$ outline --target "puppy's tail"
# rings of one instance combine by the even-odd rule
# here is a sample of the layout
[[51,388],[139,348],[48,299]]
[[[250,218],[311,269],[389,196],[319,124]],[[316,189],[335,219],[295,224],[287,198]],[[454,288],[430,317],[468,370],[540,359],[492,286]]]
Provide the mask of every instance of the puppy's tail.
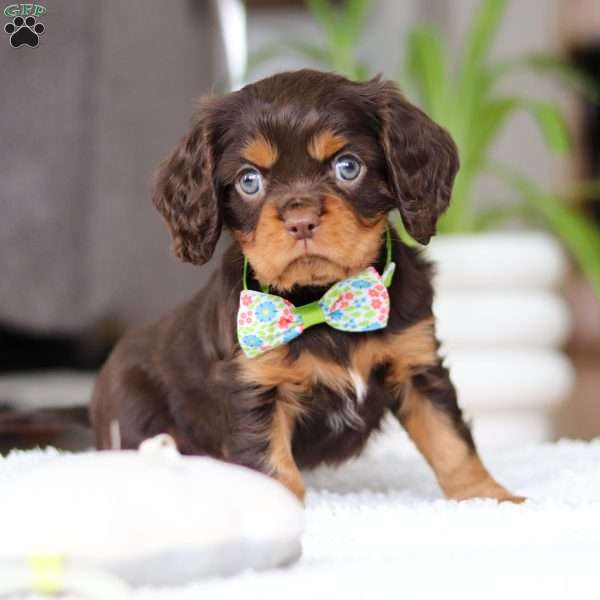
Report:
[[16,411],[9,408],[0,409],[0,432],[11,429],[14,430],[34,429],[47,430],[49,431],[71,427],[78,427],[91,428],[88,406],[72,406],[61,408],[45,409],[19,410]]
[[76,406],[60,408],[23,410],[14,410],[9,406],[2,406],[0,410],[0,450],[6,450],[16,447],[28,447],[51,444],[54,440],[79,431],[92,429],[87,406]]

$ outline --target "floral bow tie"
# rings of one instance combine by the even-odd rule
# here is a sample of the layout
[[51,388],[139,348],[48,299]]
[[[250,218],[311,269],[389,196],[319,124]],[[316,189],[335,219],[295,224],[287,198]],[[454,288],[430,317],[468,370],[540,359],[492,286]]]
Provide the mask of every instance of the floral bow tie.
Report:
[[336,283],[317,301],[298,307],[285,299],[273,294],[245,289],[241,292],[237,327],[239,343],[244,353],[251,358],[258,356],[274,348],[285,344],[302,334],[304,330],[316,324],[325,323],[336,329],[349,332],[363,332],[381,329],[386,327],[389,315],[389,295],[386,288],[391,284],[395,263],[388,261],[384,271],[381,276],[374,267],[370,267],[352,277]]

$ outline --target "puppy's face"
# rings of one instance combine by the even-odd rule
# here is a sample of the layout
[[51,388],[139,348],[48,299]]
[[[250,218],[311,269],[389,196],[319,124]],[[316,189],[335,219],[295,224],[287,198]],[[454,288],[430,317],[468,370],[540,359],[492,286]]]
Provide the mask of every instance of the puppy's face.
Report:
[[[293,76],[289,78],[274,78],[254,85],[248,103],[238,111],[232,127],[237,132],[223,149],[216,171],[217,179],[223,187],[224,218],[248,258],[257,278],[280,290],[288,290],[297,285],[323,285],[344,278],[376,261],[383,236],[386,214],[396,206],[386,178],[385,156],[375,124],[370,121],[368,105],[357,92],[341,88],[340,81],[319,75],[317,83]],[[313,92],[303,92],[300,85],[303,81]]]
[[366,83],[353,83],[335,75],[301,70],[268,78],[217,100],[206,102],[200,109],[194,127],[159,171],[154,201],[172,230],[175,252],[181,259],[200,264],[211,256],[223,222],[238,240],[258,279],[281,291],[304,285],[325,285],[343,278],[375,262],[380,251],[388,211],[399,207],[408,231],[424,244],[434,232],[436,219],[447,206],[458,163],[454,145],[447,133],[402,98],[393,85],[376,79]]

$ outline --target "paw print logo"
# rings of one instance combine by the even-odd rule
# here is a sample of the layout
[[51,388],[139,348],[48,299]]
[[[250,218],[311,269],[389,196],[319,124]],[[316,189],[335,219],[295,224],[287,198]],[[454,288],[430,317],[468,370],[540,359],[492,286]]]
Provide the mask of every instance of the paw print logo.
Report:
[[36,47],[39,42],[39,36],[43,34],[45,30],[45,26],[41,23],[36,21],[35,17],[29,16],[25,18],[18,16],[13,19],[12,23],[7,23],[4,28],[5,32],[10,35],[10,45],[16,48],[22,45],[27,45],[31,47]]

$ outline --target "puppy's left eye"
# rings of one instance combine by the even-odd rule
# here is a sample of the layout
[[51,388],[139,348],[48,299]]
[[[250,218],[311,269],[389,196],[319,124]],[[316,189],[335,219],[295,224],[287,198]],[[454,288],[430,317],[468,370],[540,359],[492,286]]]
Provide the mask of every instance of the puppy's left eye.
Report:
[[361,163],[352,155],[342,155],[335,160],[335,168],[336,176],[340,181],[349,182],[356,180],[360,174],[362,169]]

